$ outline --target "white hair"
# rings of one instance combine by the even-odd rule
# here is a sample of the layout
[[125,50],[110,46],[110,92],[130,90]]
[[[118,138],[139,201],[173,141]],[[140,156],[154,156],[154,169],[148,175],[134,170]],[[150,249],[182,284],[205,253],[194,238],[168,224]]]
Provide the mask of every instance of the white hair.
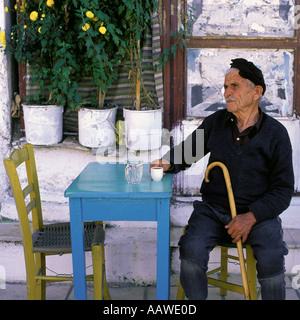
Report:
[[[250,80],[248,79],[246,79],[248,83],[248,88],[253,89],[254,89],[256,85]],[[239,69],[235,68],[231,68],[229,69],[225,72],[225,76],[227,75],[231,72],[237,70],[239,71]]]

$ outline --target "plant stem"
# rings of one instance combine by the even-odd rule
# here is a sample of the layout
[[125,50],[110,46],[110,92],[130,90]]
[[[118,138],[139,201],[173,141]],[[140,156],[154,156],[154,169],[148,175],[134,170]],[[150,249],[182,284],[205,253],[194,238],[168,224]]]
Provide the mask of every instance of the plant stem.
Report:
[[[141,81],[140,78],[140,69],[141,68],[137,67],[136,88],[136,109],[139,110],[140,110],[141,103],[140,90]],[[139,60],[140,57],[140,40],[138,40],[137,45],[138,51],[137,56]]]
[[[99,108],[103,107],[105,98],[106,92],[104,92],[101,88],[101,86],[99,86],[98,93],[98,106]],[[104,84],[104,80],[101,80],[102,84]]]

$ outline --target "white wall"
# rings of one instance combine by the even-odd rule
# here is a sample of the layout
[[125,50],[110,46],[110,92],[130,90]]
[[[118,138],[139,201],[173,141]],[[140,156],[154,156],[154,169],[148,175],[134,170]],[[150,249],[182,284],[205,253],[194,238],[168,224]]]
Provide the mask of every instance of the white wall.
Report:
[[[10,62],[3,52],[0,52],[0,118],[0,202],[7,197],[8,187],[8,181],[2,159],[8,156],[10,152],[11,129],[10,118],[10,100],[12,95],[11,92],[11,82]],[[5,12],[5,7],[9,1],[0,0],[0,29],[2,30],[8,28],[10,24],[10,18],[9,14]]]

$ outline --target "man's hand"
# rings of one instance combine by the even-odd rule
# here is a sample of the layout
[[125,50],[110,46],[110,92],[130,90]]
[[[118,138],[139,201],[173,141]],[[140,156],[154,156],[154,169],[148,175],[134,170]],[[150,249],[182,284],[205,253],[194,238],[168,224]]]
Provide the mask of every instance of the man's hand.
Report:
[[226,225],[225,228],[228,229],[228,234],[232,237],[233,241],[231,242],[236,243],[241,239],[244,244],[247,239],[249,233],[256,222],[256,219],[252,211],[249,212],[244,214],[239,214]]
[[171,165],[168,160],[162,159],[159,159],[152,161],[150,165],[150,171],[152,167],[163,167],[163,171],[166,172],[164,171],[170,170],[168,169],[172,166]]

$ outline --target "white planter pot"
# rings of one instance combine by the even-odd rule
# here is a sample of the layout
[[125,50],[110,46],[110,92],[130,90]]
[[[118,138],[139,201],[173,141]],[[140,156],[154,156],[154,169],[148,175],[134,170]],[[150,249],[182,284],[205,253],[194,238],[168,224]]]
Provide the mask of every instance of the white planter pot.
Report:
[[125,120],[125,139],[126,147],[130,149],[137,150],[151,150],[156,149],[161,147],[162,125],[162,109],[139,111],[126,109],[124,107],[123,113]]
[[63,131],[63,107],[55,105],[44,105],[46,106],[38,105],[23,105],[24,119],[26,139],[28,143],[35,145],[50,145],[59,143],[62,139]]
[[109,109],[101,109],[79,108],[78,117],[79,143],[84,146],[92,148],[107,148],[115,145],[115,124],[117,111],[117,107]]

